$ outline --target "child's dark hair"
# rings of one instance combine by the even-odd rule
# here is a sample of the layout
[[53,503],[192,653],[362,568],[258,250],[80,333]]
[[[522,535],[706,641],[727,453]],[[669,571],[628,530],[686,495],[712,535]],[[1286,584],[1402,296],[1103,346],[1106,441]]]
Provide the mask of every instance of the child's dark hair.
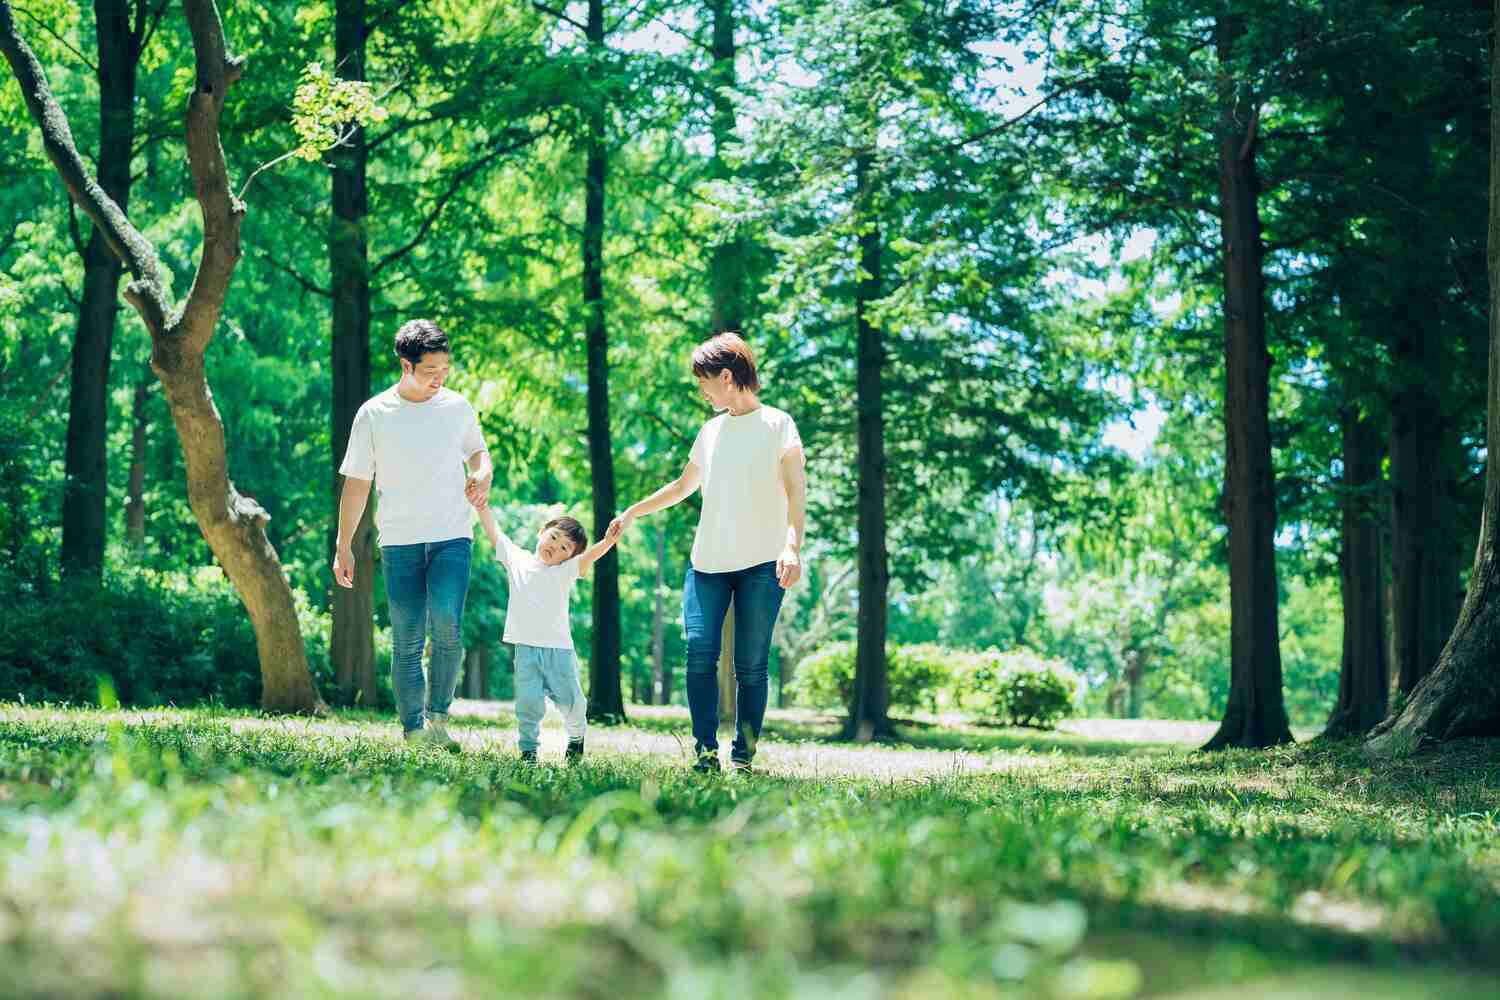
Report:
[[414,365],[419,364],[424,354],[431,353],[452,353],[446,333],[431,320],[417,319],[406,323],[396,332],[394,345],[396,354]]
[[582,524],[573,517],[563,516],[548,521],[543,527],[543,532],[553,528],[558,528],[575,546],[574,556],[579,555],[588,547],[588,535]]

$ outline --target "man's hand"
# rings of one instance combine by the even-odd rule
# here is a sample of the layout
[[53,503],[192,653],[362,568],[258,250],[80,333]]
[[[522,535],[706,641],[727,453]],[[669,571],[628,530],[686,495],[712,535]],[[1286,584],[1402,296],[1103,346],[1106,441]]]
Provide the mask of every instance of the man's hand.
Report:
[[465,496],[469,503],[477,509],[481,509],[487,506],[493,477],[493,471],[481,477],[470,474],[467,478],[465,488]]
[[351,546],[341,544],[337,547],[333,567],[333,573],[335,581],[338,585],[347,588],[352,588],[354,584],[355,561]]
[[776,569],[779,584],[784,589],[788,589],[797,583],[801,576],[802,570],[799,552],[789,544],[777,560]]
[[617,542],[634,521],[635,516],[627,512],[614,518],[606,532],[606,538]]

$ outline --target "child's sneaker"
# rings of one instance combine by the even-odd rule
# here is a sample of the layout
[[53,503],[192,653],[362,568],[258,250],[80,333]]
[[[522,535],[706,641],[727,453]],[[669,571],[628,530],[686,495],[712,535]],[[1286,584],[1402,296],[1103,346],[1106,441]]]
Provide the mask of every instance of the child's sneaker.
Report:
[[567,745],[565,752],[565,762],[569,765],[574,765],[580,762],[584,755],[584,739],[581,737],[575,740],[570,740]]
[[461,752],[461,744],[447,733],[446,727],[449,717],[447,713],[429,713],[427,717],[427,723],[424,731],[428,733],[430,742],[435,746],[453,753]]
[[526,750],[524,749],[520,751],[520,759],[523,764],[530,765],[535,765],[537,762],[537,751],[533,749]]

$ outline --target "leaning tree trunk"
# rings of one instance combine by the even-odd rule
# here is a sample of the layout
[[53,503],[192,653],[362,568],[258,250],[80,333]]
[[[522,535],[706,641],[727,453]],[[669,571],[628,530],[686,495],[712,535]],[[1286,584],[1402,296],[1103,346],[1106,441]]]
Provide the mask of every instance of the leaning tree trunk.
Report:
[[[599,538],[614,516],[616,500],[608,400],[608,349],[603,288],[603,257],[606,169],[605,108],[593,103],[587,114],[585,210],[583,241],[583,296],[587,342],[587,388],[588,430],[595,533]],[[621,680],[621,619],[618,554],[612,549],[595,564],[593,585],[593,627],[588,714],[591,720],[607,722],[623,720],[625,712]],[[604,47],[603,0],[588,0],[587,34],[591,54],[602,58]]]
[[[84,275],[73,349],[62,512],[61,565],[65,572],[97,580],[101,574],[106,537],[107,460],[107,426],[112,346],[123,266],[108,244],[108,238],[96,224],[83,251]],[[95,0],[100,135],[96,177],[101,188],[125,213],[131,186],[137,69],[147,22],[145,0],[138,0],[138,21],[132,25],[130,0]]]
[[1389,685],[1379,507],[1375,494],[1380,485],[1381,450],[1379,433],[1373,421],[1350,405],[1342,414],[1343,455],[1342,542],[1340,561],[1343,614],[1343,647],[1338,699],[1330,715],[1325,733],[1332,737],[1366,733],[1385,718]]
[[128,219],[122,209],[89,174],[75,146],[65,115],[50,91],[41,65],[17,31],[9,0],[0,0],[0,47],[17,78],[30,113],[41,129],[44,147],[73,199],[83,208],[133,275],[124,295],[141,317],[152,339],[152,367],[161,381],[183,450],[190,504],[206,540],[246,607],[255,630],[263,682],[262,705],[277,711],[321,711],[323,706],[312,683],[290,588],[264,529],[269,515],[252,500],[240,494],[228,479],[224,429],[205,377],[205,354],[216,328],[233,271],[241,255],[239,233],[245,206],[231,195],[218,130],[226,89],[240,77],[243,61],[229,55],[219,14],[213,0],[183,0],[195,52],[196,75],[186,112],[186,142],[189,166],[204,226],[204,242],[192,288],[180,308],[171,303],[155,248]]
[[[1490,301],[1486,492],[1479,540],[1465,600],[1455,627],[1431,672],[1415,686],[1401,712],[1377,726],[1366,746],[1374,754],[1387,756],[1414,748],[1423,741],[1500,735],[1500,462],[1494,457],[1500,453],[1500,305],[1500,198],[1495,187],[1500,180],[1500,46],[1491,46],[1489,253],[1488,262]],[[1500,28],[1500,0],[1496,0],[1493,17],[1495,26]]]
[[[356,412],[369,395],[371,377],[370,324],[371,301],[368,250],[367,144],[364,129],[356,126],[346,143],[330,155],[332,215],[328,240],[330,258],[333,385],[331,419],[333,508],[336,512],[343,481],[338,474]],[[375,705],[373,494],[353,535],[352,546],[357,571],[353,588],[333,586],[330,655],[342,703]],[[335,66],[341,79],[365,80],[365,0],[335,0]]]
[[886,652],[889,576],[885,498],[886,465],[883,429],[883,375],[884,353],[880,329],[869,320],[870,305],[881,296],[881,233],[874,221],[870,155],[862,154],[856,158],[857,210],[866,220],[859,237],[860,267],[864,274],[856,287],[856,398],[858,494],[858,598],[856,664],[850,713],[845,736],[862,741],[891,737],[893,730],[888,717],[889,691]]
[[1218,56],[1225,78],[1218,144],[1221,231],[1224,257],[1226,466],[1223,505],[1229,532],[1231,611],[1231,677],[1229,698],[1222,726],[1204,749],[1271,746],[1291,740],[1283,698],[1278,639],[1278,598],[1274,546],[1276,515],[1269,429],[1269,359],[1265,338],[1261,227],[1258,212],[1258,178],[1254,161],[1258,110],[1229,70],[1236,46],[1247,30],[1243,17],[1224,16],[1216,22]]

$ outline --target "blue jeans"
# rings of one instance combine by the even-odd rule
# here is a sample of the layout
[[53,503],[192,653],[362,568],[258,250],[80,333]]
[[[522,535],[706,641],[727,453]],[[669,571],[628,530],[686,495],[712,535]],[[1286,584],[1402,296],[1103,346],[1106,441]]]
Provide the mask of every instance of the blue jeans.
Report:
[[[457,538],[437,542],[383,546],[384,574],[392,631],[392,678],[397,708],[404,731],[423,728],[424,711],[446,713],[455,691],[463,655],[461,622],[469,579],[472,539]],[[432,637],[430,690],[424,681],[422,658],[429,625]]]
[[550,697],[563,716],[566,731],[569,741],[581,740],[585,736],[587,703],[579,681],[576,657],[572,650],[540,647],[517,644],[515,648],[515,705],[519,734],[519,748],[523,751],[534,751],[538,748],[540,724],[545,714],[545,697]]
[[732,600],[735,612],[734,667],[737,686],[735,738],[730,752],[734,761],[747,762],[753,758],[763,722],[768,692],[767,671],[772,633],[785,593],[776,578],[775,561],[728,573],[700,573],[689,567],[684,586],[684,621],[687,643],[686,688],[696,749],[699,754],[718,753],[718,700],[717,665],[721,650],[723,624]]

